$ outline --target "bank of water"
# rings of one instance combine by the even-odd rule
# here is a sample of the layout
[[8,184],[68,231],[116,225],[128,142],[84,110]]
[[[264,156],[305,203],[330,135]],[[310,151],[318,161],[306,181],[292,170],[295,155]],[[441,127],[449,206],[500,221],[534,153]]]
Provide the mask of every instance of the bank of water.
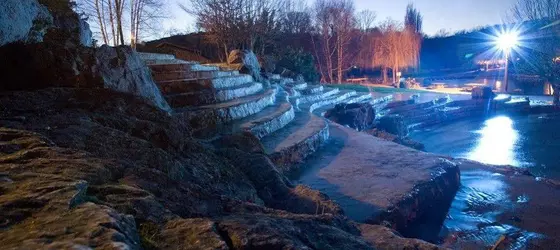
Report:
[[[474,119],[461,121],[413,132],[411,138],[424,143],[428,152],[473,160],[489,164],[504,165],[510,165],[517,168],[527,168],[533,175],[555,179],[560,179],[560,140],[560,115],[531,115],[527,116],[496,116],[483,119]],[[513,226],[519,218],[512,216],[504,219],[502,215],[514,207],[530,201],[531,197],[524,195],[517,197],[510,197],[504,175],[485,171],[462,171],[461,181],[462,185],[453,202],[442,230],[442,237],[449,239],[452,238],[482,247],[493,246],[504,234],[513,240],[508,249],[525,249],[529,241],[544,236]]]

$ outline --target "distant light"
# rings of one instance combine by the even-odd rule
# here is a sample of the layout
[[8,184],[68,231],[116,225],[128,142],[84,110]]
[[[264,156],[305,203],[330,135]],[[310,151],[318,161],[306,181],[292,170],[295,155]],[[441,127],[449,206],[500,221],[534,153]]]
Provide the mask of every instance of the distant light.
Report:
[[500,89],[501,89],[502,82],[500,81],[496,81],[495,88],[499,90]]
[[493,99],[496,100],[505,100],[511,97],[510,95],[504,94],[499,94]]
[[504,51],[508,51],[518,46],[519,41],[519,37],[517,32],[511,31],[509,32],[505,32],[497,36],[496,43],[497,46]]

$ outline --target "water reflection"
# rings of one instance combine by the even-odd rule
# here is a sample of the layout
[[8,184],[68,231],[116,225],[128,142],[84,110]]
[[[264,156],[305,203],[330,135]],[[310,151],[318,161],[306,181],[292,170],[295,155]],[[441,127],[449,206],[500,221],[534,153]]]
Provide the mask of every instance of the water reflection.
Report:
[[480,136],[477,144],[474,149],[467,153],[466,158],[473,160],[490,164],[501,165],[518,165],[515,158],[515,145],[519,138],[518,132],[513,128],[513,120],[506,116],[498,116],[485,121],[483,128],[477,132]]

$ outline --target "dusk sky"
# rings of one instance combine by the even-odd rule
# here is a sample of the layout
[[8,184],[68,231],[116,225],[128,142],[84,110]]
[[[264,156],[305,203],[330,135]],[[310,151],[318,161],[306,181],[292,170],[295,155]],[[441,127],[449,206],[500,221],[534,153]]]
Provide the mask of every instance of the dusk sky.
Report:
[[[479,26],[496,24],[500,23],[505,19],[506,13],[517,0],[412,0],[355,0],[357,10],[369,9],[377,13],[376,23],[382,21],[389,17],[396,20],[403,21],[406,5],[410,2],[414,3],[424,17],[424,32],[430,36],[442,29],[452,32],[465,29],[470,29]],[[194,19],[181,10],[177,5],[177,2],[188,3],[188,0],[169,0],[171,12],[173,13],[170,19],[164,22],[164,30],[167,31],[173,29],[177,31],[194,31]],[[308,0],[311,4],[313,1]]]

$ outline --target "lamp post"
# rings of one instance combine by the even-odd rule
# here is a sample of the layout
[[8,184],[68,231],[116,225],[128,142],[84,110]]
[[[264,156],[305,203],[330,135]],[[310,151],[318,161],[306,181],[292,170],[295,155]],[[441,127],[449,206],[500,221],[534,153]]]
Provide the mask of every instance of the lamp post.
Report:
[[509,59],[511,51],[518,43],[518,36],[516,33],[512,32],[505,32],[507,33],[500,34],[497,38],[497,45],[503,52],[505,56],[505,65],[504,86],[504,92],[507,92],[508,88],[508,79]]

